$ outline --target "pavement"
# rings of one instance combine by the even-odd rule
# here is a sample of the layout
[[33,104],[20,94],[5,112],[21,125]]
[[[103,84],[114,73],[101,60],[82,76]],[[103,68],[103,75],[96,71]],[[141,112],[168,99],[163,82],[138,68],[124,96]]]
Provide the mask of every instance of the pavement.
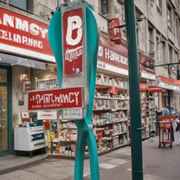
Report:
[[8,155],[0,157],[0,180],[1,180],[1,175],[4,174],[20,169],[34,165],[40,163],[44,160],[47,159],[48,155],[47,154],[44,154],[40,155],[31,157],[33,158],[29,157],[12,155]]
[[[172,149],[168,148],[164,148],[158,149],[158,142],[157,138],[153,139],[150,139],[143,142],[143,153],[144,175],[144,180],[180,180],[180,145],[174,145]],[[73,167],[74,161],[72,160],[46,159],[40,163],[11,172],[6,174],[0,175],[0,180],[25,180],[23,179],[30,180],[73,180]],[[100,156],[100,164],[101,180],[131,180],[131,175],[132,171],[131,166],[131,154],[130,147],[126,147],[119,149],[108,154]],[[84,179],[89,180],[89,169],[88,160],[85,161]]]

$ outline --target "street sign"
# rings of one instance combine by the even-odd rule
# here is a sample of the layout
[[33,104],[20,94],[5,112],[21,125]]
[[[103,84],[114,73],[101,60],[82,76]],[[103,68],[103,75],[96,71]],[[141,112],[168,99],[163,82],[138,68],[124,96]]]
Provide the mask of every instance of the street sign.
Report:
[[63,17],[63,36],[64,56],[64,75],[76,75],[82,72],[83,66],[83,60],[84,44],[84,40],[83,27],[82,29],[83,23],[83,9],[81,8],[77,8],[70,11],[69,10],[64,12]]
[[82,96],[83,94],[82,89],[81,87],[77,87],[75,88],[54,89],[50,90],[32,91],[31,90],[28,94],[28,109],[31,111],[35,110],[54,109],[58,109],[77,108],[82,108],[83,106],[83,100]]

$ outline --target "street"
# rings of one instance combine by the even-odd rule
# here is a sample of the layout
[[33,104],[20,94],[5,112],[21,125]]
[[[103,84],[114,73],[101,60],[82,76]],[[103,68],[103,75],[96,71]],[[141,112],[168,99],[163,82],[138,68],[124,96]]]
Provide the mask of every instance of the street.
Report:
[[[160,149],[158,147],[158,143],[157,139],[151,139],[144,141],[143,145],[144,167],[144,180],[179,180],[180,174],[179,168],[180,166],[179,154],[180,154],[180,145],[174,145],[172,149],[168,148]],[[48,159],[39,164],[20,170],[19,170],[6,174],[0,176],[0,180],[25,180],[23,179],[30,180],[69,180],[73,179],[73,160],[66,160]],[[131,180],[131,164],[130,160],[131,158],[130,147],[125,147],[111,153],[101,156],[100,158],[101,180]],[[87,159],[85,163],[86,164],[85,168],[84,179],[88,180],[89,178]]]

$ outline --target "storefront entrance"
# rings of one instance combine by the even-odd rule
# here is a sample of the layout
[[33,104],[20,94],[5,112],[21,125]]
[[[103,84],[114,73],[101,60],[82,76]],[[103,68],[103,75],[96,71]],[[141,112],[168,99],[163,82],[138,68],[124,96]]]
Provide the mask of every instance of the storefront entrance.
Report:
[[8,68],[7,68],[0,66],[0,154],[1,156],[2,152],[5,152],[9,150],[9,131],[11,131],[9,124],[10,123],[9,118],[9,107],[8,103],[9,99],[9,72]]

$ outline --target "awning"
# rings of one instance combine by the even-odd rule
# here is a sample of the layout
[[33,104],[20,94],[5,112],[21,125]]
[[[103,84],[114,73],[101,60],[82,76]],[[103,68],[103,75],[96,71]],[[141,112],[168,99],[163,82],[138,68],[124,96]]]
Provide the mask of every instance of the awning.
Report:
[[165,89],[172,90],[178,92],[180,92],[180,80],[177,80],[161,76],[159,76],[158,81],[158,86]]
[[41,62],[36,60],[32,60],[27,58],[24,58],[20,57],[7,54],[1,53],[0,54],[0,63],[4,64],[8,64],[12,66],[19,65],[17,66],[22,66],[36,69],[45,70],[46,68],[46,63]]

